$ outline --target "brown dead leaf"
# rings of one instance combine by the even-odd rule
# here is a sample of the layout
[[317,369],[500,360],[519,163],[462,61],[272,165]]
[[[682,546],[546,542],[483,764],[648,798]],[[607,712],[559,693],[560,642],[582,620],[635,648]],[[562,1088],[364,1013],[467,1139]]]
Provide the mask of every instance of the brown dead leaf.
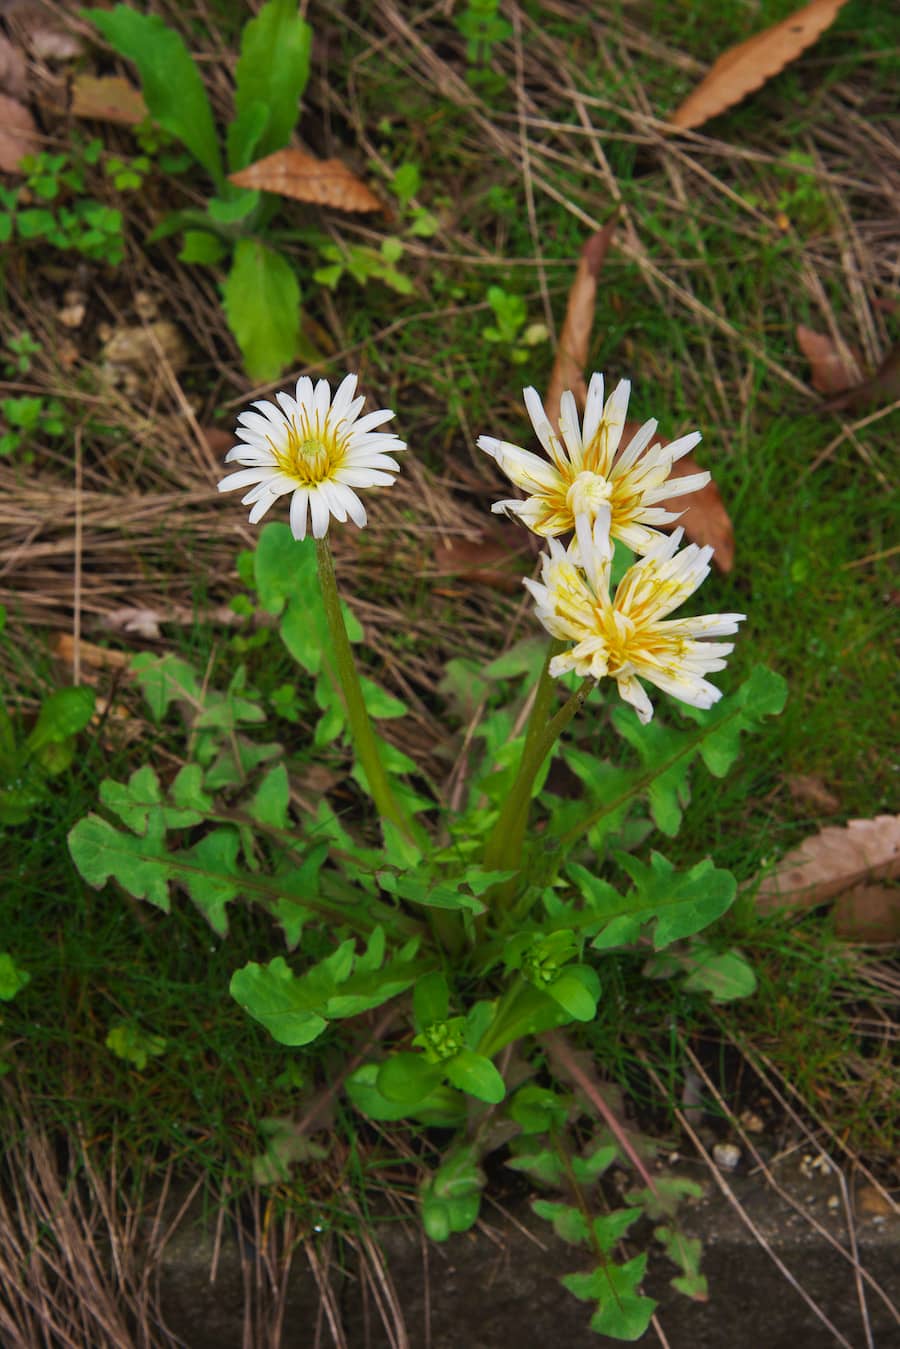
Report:
[[[97,668],[125,669],[130,665],[132,653],[105,648],[81,639],[78,645],[79,656],[81,665]],[[54,654],[61,660],[67,663],[72,663],[75,651],[75,640],[70,633],[60,633],[53,645]]]
[[526,553],[520,530],[511,529],[505,538],[491,537],[482,532],[478,539],[454,538],[436,544],[433,551],[435,573],[439,576],[452,576],[489,586],[503,593],[515,593],[520,591],[522,583],[521,557]]
[[22,102],[27,97],[27,67],[24,54],[0,33],[0,92]]
[[900,943],[900,888],[881,885],[866,885],[856,887],[838,898],[835,905],[835,933],[846,941],[873,944]]
[[881,1190],[872,1185],[862,1185],[857,1189],[855,1197],[855,1205],[858,1213],[865,1217],[887,1217],[892,1216],[900,1212],[897,1205],[893,1203],[888,1195]]
[[297,200],[352,212],[382,211],[383,205],[364,183],[338,159],[321,160],[298,149],[288,148],[273,153],[237,173],[229,175],[229,181],[240,187],[271,192]]
[[225,454],[236,444],[236,438],[234,433],[219,427],[202,426],[200,432],[211,454],[216,458],[224,458]]
[[762,882],[756,898],[760,909],[766,913],[781,908],[804,910],[826,902],[866,881],[900,877],[900,815],[882,815],[870,820],[853,820],[845,827],[830,826],[812,836],[782,859],[775,871]]
[[670,125],[679,129],[696,128],[736,104],[801,55],[833,22],[846,0],[813,0],[788,18],[725,52],[715,63],[701,83],[678,108],[670,119]]
[[[678,521],[666,528],[682,527],[688,540],[701,546],[711,545],[714,549],[713,562],[722,573],[726,574],[733,570],[735,551],[733,526],[715,482],[711,480],[703,487],[685,496],[668,498],[659,503],[666,510],[682,513]],[[670,478],[675,479],[703,471],[702,467],[690,452],[672,466]]]
[[811,382],[814,389],[825,394],[837,394],[859,384],[862,377],[861,366],[855,352],[845,344],[837,344],[830,335],[818,333],[801,324],[796,327],[796,338],[801,350],[811,365]]
[[36,152],[40,149],[38,129],[31,112],[21,103],[5,95],[0,95],[0,172],[13,174],[19,172],[19,163],[25,155]]
[[805,808],[810,808],[824,815],[836,814],[841,808],[840,799],[828,788],[821,778],[813,775],[790,775],[787,779],[787,785],[794,802]]
[[872,377],[858,384],[831,400],[826,406],[831,410],[848,409],[856,412],[872,406],[888,406],[900,398],[900,343],[890,352]]
[[87,74],[80,74],[73,80],[71,113],[75,117],[135,126],[147,117],[147,108],[142,93],[121,76],[110,76],[94,77]]
[[587,395],[584,371],[588,359],[589,343],[595,315],[597,280],[616,227],[618,216],[614,216],[604,227],[589,238],[583,246],[575,278],[569,293],[566,313],[546,394],[545,408],[553,426],[558,428],[560,397],[567,389],[572,391],[580,408],[584,407]]

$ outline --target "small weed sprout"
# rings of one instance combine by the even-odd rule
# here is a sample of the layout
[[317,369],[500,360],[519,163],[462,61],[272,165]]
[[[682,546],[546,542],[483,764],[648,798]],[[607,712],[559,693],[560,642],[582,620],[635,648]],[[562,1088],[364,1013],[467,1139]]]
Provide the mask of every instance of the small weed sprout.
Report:
[[[676,1209],[692,1185],[655,1168],[652,1177],[613,1117],[598,1110],[589,1137],[571,1127],[583,1110],[564,1074],[547,1074],[546,1063],[569,1053],[564,1026],[588,1036],[604,991],[604,962],[612,951],[641,953],[653,978],[675,978],[722,1001],[753,991],[753,972],[741,954],[708,930],[736,899],[736,880],[707,857],[681,872],[656,849],[643,859],[634,851],[647,829],[628,834],[644,802],[662,834],[677,833],[695,764],[721,778],[740,752],[740,736],[784,705],[784,681],[762,668],[727,698],[706,676],[722,670],[740,614],[671,617],[706,577],[709,553],[659,533],[672,465],[697,434],[661,447],[650,421],[623,446],[628,385],[604,398],[602,378],[593,378],[582,424],[571,394],[564,394],[558,433],[531,389],[525,399],[546,458],[489,436],[478,443],[528,496],[498,506],[549,541],[540,580],[529,585],[549,643],[528,639],[487,668],[448,669],[447,694],[489,677],[500,691],[499,706],[479,725],[466,779],[449,805],[418,765],[383,736],[381,725],[407,708],[357,665],[363,630],[340,596],[328,539],[333,528],[368,523],[362,495],[393,483],[404,444],[385,427],[392,412],[365,412],[354,374],[336,388],[306,380],[241,414],[223,490],[242,490],[254,524],[289,498],[289,523],[267,523],[238,571],[299,668],[296,683],[275,687],[269,704],[283,719],[314,721],[313,750],[344,745],[356,789],[373,804],[375,820],[354,819],[321,792],[300,816],[281,746],[270,739],[271,718],[239,669],[224,690],[177,656],[139,656],[132,665],[156,721],[178,705],[188,732],[187,762],[170,782],[149,765],[101,787],[102,811],[78,822],[68,839],[81,876],[98,888],[113,878],[132,895],[168,912],[174,887],[187,893],[220,939],[227,936],[230,905],[253,903],[281,927],[286,951],[234,971],[230,994],[284,1049],[285,1072],[303,1080],[317,1071],[309,1049],[337,1025],[391,1004],[392,1036],[347,1074],[345,1093],[363,1116],[452,1131],[441,1160],[421,1180],[424,1230],[436,1242],[471,1227],[480,1212],[485,1156],[504,1139],[510,1164],[558,1199],[538,1198],[533,1207],[566,1240],[590,1251],[591,1269],[566,1277],[567,1288],[595,1305],[594,1329],[630,1341],[645,1331],[656,1304],[640,1291],[647,1255],[619,1258],[619,1242],[639,1217],[649,1217],[687,1295],[705,1297],[699,1248],[678,1231]],[[129,1023],[115,1029],[110,1048],[145,1073],[166,1045]],[[634,1169],[638,1183],[611,1211],[598,1190],[612,1165]],[[296,1158],[273,1141],[253,1172],[262,1183],[276,1183]],[[547,776],[554,755],[582,785],[578,795],[560,796]],[[645,686],[670,694],[683,715],[656,715]],[[633,761],[607,759],[602,744],[611,729]],[[594,718],[590,753],[571,734],[577,719]],[[601,720],[589,705],[615,685],[619,694]],[[628,544],[640,555],[628,565],[615,555]],[[680,479],[687,493],[703,482]]]

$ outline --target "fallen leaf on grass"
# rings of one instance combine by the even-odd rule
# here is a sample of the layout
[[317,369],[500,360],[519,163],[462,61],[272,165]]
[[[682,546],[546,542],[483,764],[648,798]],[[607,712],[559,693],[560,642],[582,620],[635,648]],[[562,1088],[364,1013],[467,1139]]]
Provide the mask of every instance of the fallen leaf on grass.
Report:
[[813,775],[790,775],[787,779],[787,786],[794,801],[804,807],[809,807],[825,815],[837,813],[841,806],[840,800],[826,785],[821,778]]
[[73,81],[71,113],[76,117],[136,126],[147,118],[147,108],[142,93],[121,76],[109,76],[95,77],[82,73]]
[[858,887],[839,897],[835,905],[835,931],[838,936],[847,941],[873,944],[900,943],[900,888],[881,885],[867,885]]
[[828,410],[841,410],[846,409],[857,411],[873,406],[888,406],[900,399],[900,344],[892,349],[872,377],[848,389],[827,404]]
[[[81,638],[78,644],[79,659],[82,665],[97,668],[126,669],[130,664],[133,653],[104,648]],[[75,639],[70,633],[61,633],[56,639],[53,645],[54,654],[61,660],[69,664],[73,661],[75,652]]]
[[333,207],[350,212],[369,212],[383,210],[382,204],[362,181],[338,159],[321,160],[298,149],[288,148],[273,153],[229,177],[230,183],[243,188],[266,191],[304,202]]
[[39,149],[39,136],[37,126],[29,109],[17,101],[5,95],[0,95],[0,172],[11,173],[18,172],[21,159],[27,154],[36,153]]
[[766,913],[780,908],[804,910],[826,902],[864,882],[900,876],[900,815],[881,815],[873,819],[852,821],[845,827],[830,826],[812,836],[785,856],[771,875],[765,878],[757,894],[758,907]]
[[[715,482],[711,480],[703,487],[687,495],[663,500],[659,504],[666,510],[682,513],[679,520],[669,528],[683,527],[688,540],[701,546],[711,545],[714,549],[713,563],[724,574],[730,573],[734,565],[735,547],[733,526]],[[670,478],[675,480],[704,470],[691,453],[672,465]]]
[[678,108],[670,119],[670,125],[679,129],[694,129],[736,104],[801,55],[833,22],[846,0],[813,0],[788,18],[730,49],[720,56],[701,83]]
[[477,539],[453,538],[435,545],[433,552],[436,576],[451,576],[486,585],[504,593],[515,593],[521,590],[522,570],[516,559],[524,552],[521,530],[511,531],[502,542],[483,533]]
[[800,324],[796,329],[796,338],[801,350],[811,365],[811,382],[814,389],[825,394],[837,394],[859,384],[861,379],[861,368],[855,353],[844,343],[839,344],[829,335],[819,333]]
[[582,249],[576,275],[569,293],[566,313],[546,394],[545,408],[552,423],[558,429],[560,398],[563,392],[571,390],[582,410],[588,395],[583,372],[587,364],[590,338],[595,315],[597,280],[618,221],[615,215],[604,227],[589,238]]

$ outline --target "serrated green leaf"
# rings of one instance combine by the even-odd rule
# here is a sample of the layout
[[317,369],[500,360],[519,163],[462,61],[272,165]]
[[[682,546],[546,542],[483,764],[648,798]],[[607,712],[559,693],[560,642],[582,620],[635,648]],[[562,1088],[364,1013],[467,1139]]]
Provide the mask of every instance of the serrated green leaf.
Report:
[[201,687],[193,666],[170,653],[158,658],[145,651],[132,659],[131,670],[140,684],[154,720],[158,723],[162,721],[172,701],[185,700],[197,706],[201,701]]
[[164,129],[183,143],[206,169],[217,184],[222,182],[222,167],[213,118],[202,81],[180,35],[166,26],[158,16],[141,14],[125,5],[118,5],[113,11],[87,10],[81,14],[93,23],[116,50],[136,65],[141,79],[143,94],[151,115]]
[[223,301],[228,324],[240,347],[247,373],[251,379],[262,381],[274,380],[293,361],[300,338],[300,288],[296,275],[287,260],[257,239],[243,238],[236,243],[233,263],[223,288]]
[[68,839],[70,853],[82,877],[95,888],[101,888],[112,876],[134,897],[146,900],[167,913],[170,909],[168,883],[174,873],[164,840],[164,824],[161,813],[149,816],[146,837],[138,837],[116,829],[96,815],[88,815],[71,830]]
[[503,1100],[506,1094],[506,1087],[502,1076],[491,1061],[486,1057],[468,1049],[463,1049],[452,1058],[445,1061],[444,1066],[447,1078],[458,1089],[480,1100],[495,1104]]
[[290,797],[290,787],[287,770],[284,764],[279,764],[266,773],[252,798],[246,805],[246,810],[258,823],[280,830],[286,829],[288,824],[288,812]]
[[539,1148],[534,1151],[515,1152],[505,1163],[508,1168],[526,1173],[539,1183],[551,1186],[557,1186],[564,1174],[564,1169],[559,1156],[556,1152],[546,1148]]
[[322,991],[310,985],[309,979],[297,978],[280,955],[264,966],[250,962],[232,975],[230,993],[250,1016],[261,1023],[278,1043],[296,1047],[307,1044],[316,1039],[327,1026],[327,1020],[319,1013],[325,1000]]
[[[255,583],[260,605],[273,616],[281,613],[288,599],[294,596],[312,602],[319,592],[316,564],[315,542],[311,538],[301,541],[295,540],[289,527],[284,524],[270,522],[263,527],[259,534],[253,559]],[[309,672],[317,673],[318,665]]]
[[187,764],[179,772],[173,782],[170,791],[170,797],[174,804],[186,816],[192,813],[192,817],[186,824],[198,824],[213,811],[213,800],[203,789],[203,769],[197,764]]
[[268,112],[265,129],[255,144],[255,152],[259,158],[286,146],[300,113],[299,102],[308,81],[312,38],[312,29],[299,14],[296,0],[269,0],[254,18],[244,25],[241,42],[241,54],[236,68],[235,108],[240,118],[252,105],[262,105]]
[[[678,833],[684,809],[690,801],[689,777],[692,755],[688,754],[679,757],[677,752],[684,741],[684,732],[670,729],[656,718],[643,726],[635,717],[631,708],[617,706],[612,713],[612,720],[616,729],[637,751],[643,767],[653,773],[646,785],[646,794],[654,822],[661,831],[671,837]],[[674,760],[664,772],[657,771],[668,760]]]
[[618,1155],[618,1148],[614,1145],[605,1145],[583,1157],[572,1157],[570,1163],[574,1178],[582,1185],[591,1185],[602,1175],[616,1159]]
[[646,1217],[655,1220],[662,1218],[671,1218],[684,1198],[702,1198],[704,1189],[697,1182],[668,1174],[655,1176],[654,1189],[643,1188],[627,1192],[624,1197],[629,1204],[638,1205],[642,1208]]
[[628,1230],[643,1214],[643,1209],[639,1207],[617,1210],[611,1213],[594,1218],[591,1227],[597,1246],[602,1253],[607,1254],[612,1251]]
[[619,862],[636,884],[625,900],[633,913],[640,912],[646,920],[656,917],[653,939],[654,949],[659,950],[673,942],[695,934],[717,919],[731,906],[736,894],[736,881],[730,872],[715,867],[711,859],[704,859],[688,871],[678,873],[670,862],[659,853],[652,851],[649,867],[636,858],[623,854],[619,854]]
[[644,1297],[636,1291],[644,1275],[647,1258],[645,1253],[622,1265],[608,1263],[589,1273],[566,1275],[560,1280],[568,1290],[581,1300],[596,1300],[600,1306],[591,1321],[591,1328],[598,1333],[629,1342],[639,1339],[646,1330],[657,1304],[652,1299]]
[[31,980],[31,975],[22,968],[17,966],[10,952],[1,952],[0,957],[0,1000],[7,1002],[11,1001]]
[[564,1242],[576,1245],[589,1240],[590,1231],[586,1217],[580,1210],[568,1204],[540,1199],[531,1200],[531,1206],[536,1215],[551,1222],[556,1233]]
[[[712,772],[719,777],[729,769],[740,749],[740,733],[753,729],[763,718],[781,712],[788,693],[784,679],[763,667],[757,667],[737,693],[723,699],[707,712],[685,707],[682,712],[697,723],[697,730],[666,730],[655,720],[648,725],[654,728],[646,740],[645,765],[640,772],[606,768],[607,783],[592,792],[597,804],[587,815],[563,828],[562,839],[565,844],[587,832],[595,849],[599,847],[603,835],[620,822],[632,802],[661,779],[664,781],[656,802],[668,824],[680,809],[676,781],[681,782],[681,767],[699,754]],[[628,739],[639,748],[644,730],[625,708],[613,713],[618,728],[628,727]],[[583,758],[564,749],[565,760],[587,783],[591,771]],[[652,739],[658,753],[663,744],[660,731],[665,741],[663,757],[653,759],[649,746]]]
[[95,703],[95,693],[91,688],[77,686],[58,690],[43,701],[36,723],[25,742],[27,751],[36,754],[47,746],[65,741],[77,734],[87,726],[93,714]]
[[207,919],[214,931],[222,937],[226,934],[228,925],[225,911],[226,905],[240,894],[241,884],[237,863],[240,840],[238,831],[228,828],[218,828],[206,835],[191,849],[177,854],[177,863],[182,872],[182,878],[191,898]]
[[683,988],[688,991],[705,991],[711,994],[714,1002],[723,1003],[750,996],[755,992],[757,985],[756,974],[746,958],[738,951],[715,952],[708,948],[695,948],[683,961],[690,972],[683,982]]

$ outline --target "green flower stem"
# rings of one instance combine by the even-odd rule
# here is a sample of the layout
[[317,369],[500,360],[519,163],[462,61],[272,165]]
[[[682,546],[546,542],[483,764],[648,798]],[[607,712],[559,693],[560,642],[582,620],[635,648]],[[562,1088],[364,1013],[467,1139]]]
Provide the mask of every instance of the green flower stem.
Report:
[[[532,786],[539,770],[558,737],[581,707],[595,681],[587,678],[551,720],[533,734],[530,725],[516,779],[485,846],[484,867],[490,870],[517,870],[521,863],[521,854],[530,804]],[[509,885],[498,887],[498,900],[504,908],[509,900]]]
[[417,842],[412,824],[394,797],[380,754],[364,700],[358,674],[342,612],[330,546],[326,537],[316,540],[318,575],[331,638],[337,674],[342,689],[352,738],[374,802],[381,818],[391,822],[412,842]]
[[527,755],[548,722],[552,708],[555,702],[558,685],[557,681],[549,675],[549,667],[552,659],[564,649],[566,644],[558,639],[552,639],[549,643],[528,722],[522,760]]

